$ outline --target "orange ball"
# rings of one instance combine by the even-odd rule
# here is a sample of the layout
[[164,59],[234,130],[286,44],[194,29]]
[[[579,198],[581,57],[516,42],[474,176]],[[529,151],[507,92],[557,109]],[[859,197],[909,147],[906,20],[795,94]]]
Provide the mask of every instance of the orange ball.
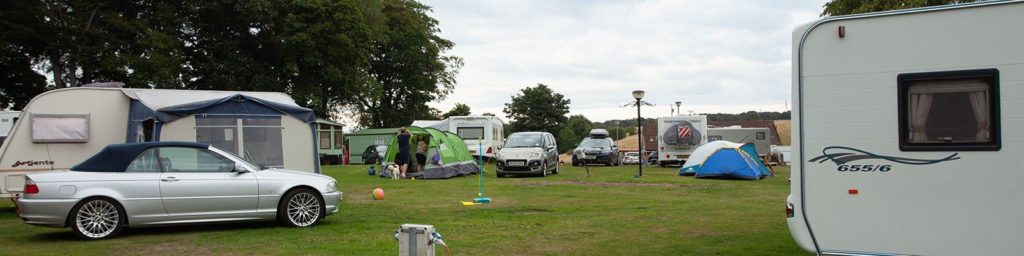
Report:
[[375,201],[376,200],[383,200],[384,198],[384,190],[380,188],[377,188],[373,190],[372,195]]

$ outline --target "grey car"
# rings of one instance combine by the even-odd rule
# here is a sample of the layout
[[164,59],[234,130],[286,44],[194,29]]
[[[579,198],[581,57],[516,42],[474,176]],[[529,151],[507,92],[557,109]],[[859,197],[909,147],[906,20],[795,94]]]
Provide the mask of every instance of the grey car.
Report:
[[23,199],[17,201],[23,223],[52,227],[70,227],[75,234],[84,239],[100,239],[116,236],[123,228],[201,223],[247,221],[279,221],[288,226],[304,227],[312,225],[327,216],[336,212],[343,193],[337,190],[335,179],[324,175],[276,169],[264,170],[236,156],[206,144],[186,142],[148,142],[110,145],[92,157],[64,172],[33,174],[27,175]]
[[497,167],[496,174],[499,178],[508,175],[526,175],[547,176],[548,172],[553,174],[557,174],[559,169],[557,144],[553,135],[546,132],[520,132],[509,135],[504,144],[495,155]]

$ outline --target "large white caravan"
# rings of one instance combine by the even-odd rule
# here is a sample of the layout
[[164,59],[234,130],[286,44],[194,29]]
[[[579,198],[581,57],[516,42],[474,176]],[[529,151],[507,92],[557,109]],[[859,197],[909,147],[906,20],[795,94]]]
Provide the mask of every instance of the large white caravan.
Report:
[[768,128],[760,127],[747,127],[732,126],[728,127],[719,127],[709,128],[707,134],[708,142],[711,142],[721,140],[743,144],[748,143],[754,144],[755,148],[759,154],[766,155],[770,153],[771,139],[772,141],[771,133]]
[[315,140],[315,119],[311,110],[299,106],[287,95],[282,93],[102,88],[81,87],[47,91],[33,98],[23,110],[22,117],[14,127],[4,145],[0,146],[0,197],[11,197],[21,192],[25,173],[65,170],[93,155],[109,144],[151,141],[188,141],[209,143],[219,148],[239,155],[255,163],[269,167],[281,167],[298,170],[320,171]]
[[658,164],[663,167],[676,164],[681,165],[688,159],[690,154],[698,147],[708,142],[707,132],[708,130],[707,117],[702,115],[678,115],[680,116],[659,117],[657,125],[658,131],[657,137],[658,143]]
[[504,123],[500,118],[493,116],[453,116],[442,120],[417,120],[412,123],[412,126],[424,128],[431,128],[454,133],[462,137],[470,152],[475,156],[482,156],[486,158],[493,158],[493,155],[504,142]]
[[20,116],[21,111],[0,111],[0,146],[8,135],[14,124],[16,123]]
[[827,18],[797,28],[793,35],[793,113],[791,194],[787,201],[788,227],[800,247],[824,255],[1020,255],[1024,250],[1024,194],[1019,193],[1024,173],[1024,36],[1019,25],[1024,23],[1024,2],[996,1]]

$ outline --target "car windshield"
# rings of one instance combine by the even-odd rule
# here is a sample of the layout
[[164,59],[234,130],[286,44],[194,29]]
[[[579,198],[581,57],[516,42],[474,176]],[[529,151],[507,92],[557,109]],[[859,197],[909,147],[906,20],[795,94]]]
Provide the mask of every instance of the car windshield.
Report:
[[629,152],[631,153],[626,153],[625,156],[630,157],[635,157],[639,156],[639,153],[635,152]]
[[605,148],[610,148],[611,144],[610,140],[606,139],[599,139],[585,138],[581,143],[579,147],[586,148],[598,147]]
[[247,169],[254,170],[263,170],[268,168],[260,166],[253,164],[246,160],[230,152],[222,150],[218,148],[212,146],[208,148],[212,151],[216,152],[229,158],[237,163],[240,163],[246,166]]
[[506,148],[514,148],[537,147],[542,147],[543,141],[543,136],[539,134],[511,134],[508,138],[504,144]]

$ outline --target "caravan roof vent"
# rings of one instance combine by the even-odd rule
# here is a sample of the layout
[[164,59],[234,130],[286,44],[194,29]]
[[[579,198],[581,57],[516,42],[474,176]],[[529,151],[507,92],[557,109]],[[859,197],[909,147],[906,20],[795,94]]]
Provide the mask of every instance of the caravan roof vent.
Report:
[[603,129],[592,129],[590,132],[590,136],[596,138],[602,138],[607,137],[609,136],[609,132],[607,130]]
[[99,83],[92,83],[81,85],[81,87],[96,88],[124,88],[125,84],[121,82],[103,82]]

